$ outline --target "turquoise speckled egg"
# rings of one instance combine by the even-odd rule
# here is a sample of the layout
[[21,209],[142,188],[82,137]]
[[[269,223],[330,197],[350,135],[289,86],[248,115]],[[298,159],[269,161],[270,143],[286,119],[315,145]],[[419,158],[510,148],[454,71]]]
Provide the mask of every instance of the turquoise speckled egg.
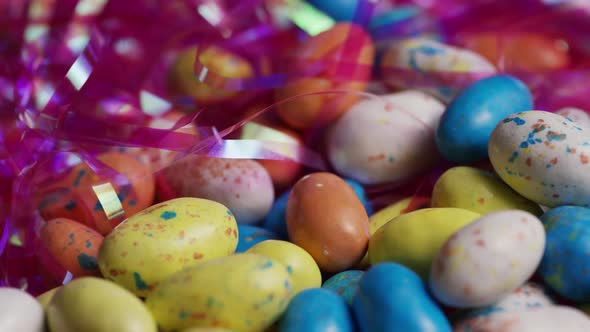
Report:
[[326,280],[322,286],[322,288],[329,289],[336,292],[345,299],[348,304],[352,305],[352,301],[355,294],[358,288],[358,284],[365,272],[358,270],[347,270],[339,273]]

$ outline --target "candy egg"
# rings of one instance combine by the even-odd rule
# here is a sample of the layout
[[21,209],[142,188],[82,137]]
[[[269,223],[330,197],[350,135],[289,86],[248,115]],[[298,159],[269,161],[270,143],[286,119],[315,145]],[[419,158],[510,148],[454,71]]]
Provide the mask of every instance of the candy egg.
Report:
[[122,210],[128,218],[152,204],[154,198],[155,184],[151,169],[137,160],[130,154],[115,152],[110,152],[98,155],[98,160],[110,167],[127,179],[120,183],[112,179],[102,179],[85,163],[80,163],[71,169],[63,179],[41,191],[38,195],[38,207],[42,216],[46,220],[57,218],[65,218],[81,222],[105,235],[109,233],[117,224],[114,218],[118,216]]
[[365,272],[358,270],[347,270],[339,273],[326,280],[322,286],[322,288],[328,289],[333,291],[340,295],[348,304],[352,305],[352,301],[355,294],[358,288],[358,284]]
[[330,272],[339,272],[351,267],[360,261],[366,250],[369,236],[368,225],[368,217],[362,204],[355,194],[352,188],[342,179],[332,173],[313,173],[302,178],[295,185],[288,199],[286,215],[288,231],[290,240],[310,253],[323,271]]
[[311,4],[315,7],[331,17],[337,21],[352,21],[355,17],[357,12],[357,8],[361,8],[368,0],[339,0],[333,1],[311,0],[306,1]]
[[533,106],[533,102],[531,93],[525,84],[519,80],[509,75],[499,75],[480,80],[466,87],[449,105],[440,122],[436,135],[436,143],[439,151],[447,160],[465,163],[478,161],[488,156],[488,144],[492,133],[497,124],[505,117],[513,113],[530,110]]
[[590,128],[590,115],[584,110],[578,108],[572,107],[565,107],[556,111],[555,113],[571,119],[578,123],[582,127],[586,128]]
[[5,331],[41,332],[45,331],[44,313],[42,305],[38,302],[32,296],[25,292],[15,288],[0,288],[0,330]]
[[237,221],[244,224],[251,224],[262,220],[271,208],[274,198],[274,190],[271,178],[266,170],[257,162],[245,159],[231,159],[211,158],[195,155],[191,155],[175,163],[161,172],[165,183],[179,197],[195,197],[209,199],[220,203],[228,207],[234,214]]
[[495,170],[501,178],[517,192],[523,196],[539,204],[550,207],[565,205],[590,205],[590,179],[587,175],[587,170],[590,165],[590,139],[587,129],[580,127],[578,123],[557,114],[539,111],[529,111],[508,116],[498,124],[491,137],[489,144],[489,152],[490,160]]
[[96,332],[110,332],[117,331],[140,332],[157,332],[156,323],[141,300],[123,288],[111,282],[93,277],[83,277],[72,281],[58,290],[53,297],[47,309],[47,318],[50,331],[69,332],[89,331]]
[[470,167],[465,167],[461,166],[452,168],[446,171],[437,181],[433,189],[432,198],[432,207],[455,207],[470,210],[482,214],[503,210],[516,209],[527,211],[538,216],[542,214],[542,210],[537,204],[526,199],[515,192],[499,178],[493,173]]
[[41,304],[44,310],[46,310],[53,297],[57,291],[61,286],[49,290],[43,293],[37,297],[37,301]]
[[[392,44],[386,51],[382,58],[380,65],[386,83],[395,88],[407,88],[411,85],[395,69],[411,70],[439,79],[443,78],[438,76],[442,73],[468,73],[472,72],[482,75],[486,74],[490,75],[496,73],[496,68],[486,59],[480,55],[469,50],[456,47],[425,38],[409,38]],[[440,86],[434,89],[427,90],[446,100],[452,98],[457,92],[451,85],[447,86],[443,79]]]
[[233,254],[236,248],[238,239],[237,224],[230,210],[216,202],[195,198],[179,198],[155,205],[129,218],[106,237],[100,250],[98,263],[103,276],[114,281],[140,296],[144,296],[163,279],[187,266],[207,260]]
[[74,277],[87,276],[100,276],[97,260],[99,249],[104,239],[102,235],[92,229],[74,221],[64,218],[57,218],[49,221],[42,225],[40,232],[40,238],[44,248],[52,259],[56,262],[59,267],[56,271],[52,264],[47,265],[56,280],[62,282],[67,272],[72,273]]
[[288,271],[292,278],[293,282],[293,288],[292,295],[295,295],[305,289],[319,287],[321,286],[322,279],[320,270],[312,256],[303,249],[289,242],[274,240],[268,240],[259,243],[250,248],[247,253],[259,254],[275,260],[286,266]]
[[[194,66],[197,54],[197,48],[193,47],[185,50],[179,54],[178,58],[171,69],[170,76],[170,82],[172,87],[179,92],[192,97],[201,104],[211,104],[224,101],[235,96],[238,92],[216,87],[200,82],[195,75],[194,70]],[[214,46],[208,47],[199,54],[199,59],[203,65],[207,67],[209,71],[217,73],[223,77],[232,78],[247,78],[253,75],[254,71],[250,63],[244,58],[227,50]]]
[[514,332],[551,332],[555,331],[582,332],[590,330],[590,319],[582,312],[574,308],[563,306],[551,306],[528,311],[519,311],[492,315],[480,321],[476,324],[467,326],[460,325],[455,327],[454,332],[486,332],[491,331]]
[[162,330],[169,331],[192,327],[222,327],[237,331],[250,332],[262,331],[273,323],[284,311],[290,299],[293,283],[286,267],[277,261],[255,254],[239,254],[233,256],[225,257],[188,267],[174,274],[165,280],[148,295],[146,303]]
[[467,224],[478,218],[480,214],[467,210],[456,208],[428,208],[400,215],[377,230],[370,238],[368,251],[370,263],[374,265],[381,262],[391,261],[405,265],[425,279],[428,275],[431,263],[438,251],[449,237],[456,231]]
[[541,221],[530,213],[518,210],[507,210],[488,214],[462,228],[446,241],[433,261],[430,276],[430,287],[434,296],[443,303],[453,307],[466,308],[490,305],[498,301],[526,282],[536,269],[541,259],[545,246],[545,233]]
[[331,331],[338,332],[352,332],[355,330],[353,321],[346,303],[341,297],[331,291],[320,288],[311,288],[303,291],[294,297],[289,304],[285,313],[280,322],[279,332],[298,332],[302,331],[317,332]]
[[[370,78],[374,54],[374,48],[370,37],[363,28],[354,24],[344,23],[338,23],[328,30],[310,38],[300,45],[293,53],[294,61],[290,63],[289,70],[294,72],[301,71],[309,71],[309,67],[319,67],[313,72],[319,72],[313,77],[292,78],[287,85],[276,90],[275,99],[279,101],[297,95],[329,90],[352,91],[364,91]],[[297,98],[278,106],[279,116],[289,125],[298,129],[305,129],[330,123],[337,118],[359,99],[359,95],[335,93],[336,94],[322,94]],[[357,65],[362,67],[354,71],[357,75],[352,79],[343,79],[334,75],[343,70],[343,66]]]
[[541,218],[545,225],[547,241],[545,252],[539,268],[539,273],[549,287],[564,297],[581,303],[590,302],[590,280],[587,275],[587,271],[590,271],[590,262],[587,257],[590,252],[590,230],[588,226],[590,222],[590,209],[585,207],[563,206],[548,211]]
[[464,43],[466,47],[482,55],[494,63],[502,62],[503,66],[506,70],[524,70],[531,71],[554,70],[567,67],[570,61],[568,50],[568,46],[565,41],[538,33],[510,33],[506,34],[484,33],[480,33],[465,38]]
[[356,104],[339,119],[330,130],[327,139],[329,159],[338,173],[356,180],[364,184],[375,184],[403,180],[424,170],[438,160],[438,156],[434,140],[434,132],[445,106],[436,99],[422,92],[410,90],[377,98],[364,100]]
[[249,225],[238,225],[238,229],[239,237],[238,244],[236,249],[236,253],[241,253],[245,252],[255,245],[261,242],[268,240],[276,240],[280,237],[267,229]]
[[368,270],[360,281],[359,288],[353,300],[353,310],[362,332],[385,331],[417,331],[440,332],[451,332],[451,326],[441,310],[427,292],[426,288],[419,276],[404,266],[394,263],[381,263]]

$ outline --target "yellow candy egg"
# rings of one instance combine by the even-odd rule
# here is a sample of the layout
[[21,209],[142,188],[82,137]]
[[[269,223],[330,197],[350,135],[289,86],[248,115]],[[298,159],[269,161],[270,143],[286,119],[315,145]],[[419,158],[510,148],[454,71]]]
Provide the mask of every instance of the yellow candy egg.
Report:
[[319,268],[312,256],[302,248],[290,242],[275,240],[268,240],[259,243],[248,250],[247,253],[259,254],[276,260],[286,266],[293,279],[293,296],[305,289],[312,288],[321,287],[322,281],[321,273]]
[[448,170],[439,178],[434,187],[432,198],[432,207],[455,207],[470,210],[482,214],[503,210],[508,210],[515,209],[527,211],[537,216],[541,215],[542,211],[537,204],[523,197],[514,191],[494,174],[489,172],[470,167],[461,166],[452,168]]
[[233,332],[233,331],[228,329],[222,328],[216,328],[213,327],[209,328],[191,328],[183,330],[181,331],[184,332]]
[[57,291],[60,287],[56,287],[45,292],[38,296],[37,297],[37,301],[41,304],[44,309],[45,310],[46,310],[53,297]]
[[47,309],[47,316],[49,327],[52,332],[112,332],[116,331],[135,332],[157,332],[156,323],[141,300],[123,288],[109,281],[93,277],[83,277],[74,280],[61,288],[56,292]]
[[176,273],[160,283],[147,297],[146,304],[164,332],[193,327],[221,327],[243,332],[253,332],[262,331],[273,323],[284,311],[291,297],[293,281],[285,266],[277,261],[257,254],[239,254],[221,258],[186,268]]
[[99,254],[98,263],[103,276],[116,282],[139,296],[144,296],[162,280],[185,267],[203,261],[229,255],[235,252],[238,240],[237,223],[231,211],[221,204],[213,201],[196,198],[177,198],[153,206],[127,219],[105,238]]
[[439,250],[447,239],[455,232],[480,216],[480,214],[464,209],[454,208],[430,208],[419,210],[398,216],[383,226],[369,239],[369,260],[372,265],[387,261],[396,262],[409,267],[425,279],[428,275],[432,261]]

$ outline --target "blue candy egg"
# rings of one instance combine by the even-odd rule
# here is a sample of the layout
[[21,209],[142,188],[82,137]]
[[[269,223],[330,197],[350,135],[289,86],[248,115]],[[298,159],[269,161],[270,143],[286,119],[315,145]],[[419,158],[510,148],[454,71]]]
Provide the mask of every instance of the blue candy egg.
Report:
[[539,269],[540,274],[546,283],[550,287],[557,293],[571,300],[581,302],[590,302],[590,208],[571,206],[562,206],[550,210],[541,217],[546,229],[546,248]]
[[299,293],[291,300],[279,325],[279,332],[350,332],[354,331],[354,324],[347,305],[343,299],[332,291],[319,288],[311,288],[303,291]]
[[238,244],[236,249],[236,253],[242,253],[246,251],[258,243],[267,240],[278,240],[279,236],[270,231],[263,228],[248,225],[238,224],[238,235],[239,233]]
[[275,233],[283,239],[288,239],[288,235],[286,221],[286,211],[287,203],[290,192],[291,191],[287,191],[277,198],[276,199],[273,204],[263,223],[263,227],[268,230]]
[[307,2],[335,20],[341,22],[352,22],[355,18],[357,11],[357,7],[368,0],[308,0]]
[[353,300],[353,309],[361,330],[365,332],[382,331],[410,331],[433,332],[448,332],[452,331],[449,321],[428,293],[420,277],[411,270],[397,263],[380,263],[370,268],[360,280],[359,288]]
[[532,95],[527,86],[519,80],[509,75],[497,75],[477,81],[466,88],[450,103],[442,117],[436,135],[436,144],[441,155],[450,161],[466,163],[478,161],[488,156],[488,144],[493,130],[502,119],[511,114],[532,109],[533,105]]
[[359,282],[365,272],[358,270],[347,270],[339,273],[326,280],[322,286],[322,288],[331,290],[343,297],[348,304],[352,305],[352,300],[356,291],[358,287]]
[[[288,234],[286,222],[286,212],[288,197],[289,199],[290,190],[277,197],[263,222],[262,226],[266,229],[274,233],[282,239],[288,239]],[[353,189],[355,193],[365,208],[368,215],[373,215],[373,210],[365,191],[364,187],[357,181],[350,179],[344,179]]]

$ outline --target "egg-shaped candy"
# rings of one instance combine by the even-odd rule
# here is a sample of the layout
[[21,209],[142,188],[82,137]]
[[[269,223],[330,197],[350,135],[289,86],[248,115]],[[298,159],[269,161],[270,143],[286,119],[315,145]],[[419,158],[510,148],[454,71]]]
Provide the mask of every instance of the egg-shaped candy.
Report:
[[463,43],[466,47],[480,54],[493,63],[498,63],[501,61],[504,69],[508,71],[517,70],[534,71],[555,70],[567,67],[570,61],[567,43],[563,40],[538,33],[478,33],[464,38]]
[[424,284],[418,275],[404,266],[394,263],[381,263],[369,269],[360,281],[359,288],[353,300],[353,310],[361,332],[390,331],[451,332],[451,326],[441,310],[430,296]]
[[337,0],[333,1],[311,0],[306,1],[311,4],[315,7],[323,12],[332,18],[337,21],[353,21],[357,14],[357,10],[367,3],[367,0]]
[[259,243],[250,248],[247,253],[259,254],[275,260],[286,266],[288,271],[292,278],[293,282],[293,289],[292,294],[295,295],[305,289],[319,287],[321,286],[322,278],[319,268],[311,255],[303,249],[296,245],[286,241],[272,240],[268,240]]
[[266,229],[254,226],[248,225],[238,225],[238,231],[239,235],[238,244],[236,249],[236,253],[241,253],[245,252],[255,245],[261,242],[268,240],[278,240],[279,236],[270,231]]
[[367,212],[351,187],[342,178],[330,173],[313,173],[302,178],[295,185],[288,199],[286,215],[288,231],[290,240],[310,253],[323,271],[328,272],[339,272],[347,269],[359,262],[365,253],[369,237]]
[[550,210],[541,217],[546,229],[547,244],[544,255],[539,268],[539,273],[546,283],[550,287],[559,294],[571,300],[583,303],[590,302],[590,280],[586,272],[590,270],[590,262],[587,257],[590,252],[590,230],[588,226],[590,222],[590,209],[585,207],[563,206]]
[[44,313],[42,305],[30,295],[24,291],[14,288],[9,288],[5,287],[0,289],[0,331],[44,332],[45,328]]
[[449,100],[457,94],[457,89],[447,82],[441,74],[455,73],[459,74],[466,73],[476,73],[480,75],[493,75],[497,69],[486,59],[480,55],[469,50],[456,47],[422,37],[417,38],[409,38],[392,44],[386,51],[381,60],[380,67],[386,83],[391,86],[398,89],[409,88],[413,82],[408,80],[396,70],[398,69],[414,71],[431,78],[441,84],[435,88],[426,88],[425,90],[445,100]]
[[491,315],[486,318],[479,321],[475,324],[467,326],[457,325],[454,330],[456,332],[486,332],[491,331],[514,332],[552,332],[556,331],[583,332],[590,330],[590,319],[581,311],[571,307],[561,306],[549,306],[535,310],[511,312]]
[[437,254],[432,264],[430,275],[430,287],[434,296],[441,302],[447,305],[460,308],[480,307],[493,304],[525,283],[534,272],[539,264],[545,248],[545,233],[541,221],[530,213],[518,210],[507,210],[487,214],[459,230],[448,239]]
[[[194,65],[196,60],[198,48],[192,47],[181,52],[171,69],[169,78],[171,87],[178,92],[191,97],[201,104],[211,104],[225,101],[235,96],[238,92],[216,87],[215,87],[199,81],[194,72]],[[228,50],[215,46],[210,46],[200,52],[198,60],[210,71],[227,78],[246,78],[250,77],[254,74],[254,70],[248,60]]]
[[588,130],[572,120],[556,114],[542,111],[528,111],[508,116],[498,124],[491,137],[489,144],[489,154],[490,160],[495,170],[501,178],[517,192],[523,196],[539,204],[549,207],[554,207],[564,205],[583,205],[588,206],[590,202],[590,179],[587,175],[590,168],[590,137]]
[[72,281],[58,290],[53,297],[47,309],[47,318],[50,331],[67,332],[78,332],[82,331],[95,332],[110,332],[117,331],[140,332],[157,332],[156,323],[141,300],[123,288],[109,281],[92,277],[83,277]]
[[[288,69],[296,73],[307,70],[311,67],[319,67],[315,71],[316,75],[312,77],[297,77],[290,79],[286,85],[276,90],[275,99],[279,101],[301,94],[330,90],[351,91],[364,91],[370,78],[374,55],[374,48],[370,37],[364,29],[358,25],[346,23],[340,23],[327,30],[303,42],[291,55],[294,58]],[[350,94],[334,93],[300,97],[278,105],[279,116],[292,127],[299,129],[306,129],[331,123],[360,98],[358,94]],[[359,66],[355,72],[356,76],[350,79],[337,76],[339,71],[355,65]]]
[[376,231],[370,238],[368,252],[371,265],[389,261],[400,263],[410,268],[422,277],[427,278],[432,261],[438,251],[449,237],[457,230],[478,218],[480,214],[467,210],[456,208],[430,208],[419,210],[401,215],[393,219]]
[[100,276],[97,260],[99,249],[103,241],[103,236],[94,230],[84,225],[65,218],[59,218],[48,221],[41,226],[40,235],[41,242],[51,258],[58,266],[57,270],[49,263],[47,267],[57,281],[61,282],[68,271],[76,277],[87,276]]
[[293,282],[285,266],[275,260],[255,254],[236,254],[188,267],[170,276],[151,292],[146,300],[146,304],[163,331],[170,331],[193,327],[222,327],[237,331],[250,332],[262,331],[273,323],[283,313],[291,297]]
[[555,113],[563,116],[573,120],[578,123],[581,127],[590,128],[590,115],[584,110],[579,108],[573,107],[565,107],[556,111]]
[[370,215],[373,213],[373,210],[370,202],[366,192],[363,186],[358,182],[352,179],[344,179],[347,184],[351,187],[365,208],[367,214]]
[[38,302],[42,305],[43,309],[46,310],[53,297],[57,291],[62,286],[60,286],[51,289],[41,294],[36,298]]
[[279,332],[301,332],[305,331],[314,332],[322,332],[326,331],[339,332],[354,332],[354,323],[346,303],[341,297],[331,291],[320,288],[311,288],[303,291],[294,297],[289,304],[285,313],[280,322]]
[[459,167],[454,167],[446,171],[436,182],[432,194],[432,207],[455,207],[470,210],[482,214],[503,210],[517,209],[527,211],[538,216],[542,214],[542,210],[537,204],[526,199],[515,192],[499,178],[493,173],[470,167],[461,166]]
[[181,332],[234,332],[231,330],[223,328],[209,327],[203,327],[201,328],[190,328],[182,330]]
[[434,140],[434,133],[445,106],[436,99],[420,91],[409,90],[376,98],[363,100],[351,107],[331,128],[327,138],[328,156],[336,171],[340,174],[366,184],[379,184],[387,182],[403,180],[424,170],[437,161],[438,156]]
[[81,162],[71,169],[62,179],[42,190],[36,195],[39,209],[42,217],[46,220],[57,218],[65,218],[81,222],[105,235],[109,233],[122,219],[116,219],[123,212],[125,216],[129,217],[151,205],[154,199],[155,183],[150,167],[135,159],[132,154],[116,152],[110,152],[97,156],[98,160],[118,173],[124,180],[117,178],[101,178],[92,170],[88,164]]
[[271,178],[265,168],[255,161],[244,159],[231,159],[211,158],[195,155],[191,155],[175,163],[162,171],[163,180],[178,197],[195,197],[209,199],[220,203],[226,206],[233,212],[238,223],[251,224],[262,220],[271,208],[274,198],[274,190]]
[[286,221],[286,214],[287,204],[290,193],[290,191],[287,191],[277,198],[274,202],[269,212],[263,222],[263,227],[276,234],[282,238],[287,240],[288,236]]
[[497,75],[477,81],[466,87],[449,105],[441,119],[436,135],[436,142],[439,152],[447,159],[454,162],[468,163],[478,161],[488,156],[488,145],[492,133],[497,124],[508,115],[518,112],[530,110],[533,106],[532,96],[527,86],[519,80],[509,75]]
[[114,281],[140,296],[144,296],[162,280],[185,267],[208,260],[233,254],[236,248],[238,240],[237,224],[231,211],[221,204],[207,200],[187,197],[166,201],[153,206],[129,218],[106,237],[100,250],[98,263],[103,276]]
[[355,294],[358,288],[358,284],[365,272],[358,270],[348,270],[339,273],[326,280],[322,286],[322,288],[328,289],[333,291],[340,295],[348,304],[352,305],[352,301]]

